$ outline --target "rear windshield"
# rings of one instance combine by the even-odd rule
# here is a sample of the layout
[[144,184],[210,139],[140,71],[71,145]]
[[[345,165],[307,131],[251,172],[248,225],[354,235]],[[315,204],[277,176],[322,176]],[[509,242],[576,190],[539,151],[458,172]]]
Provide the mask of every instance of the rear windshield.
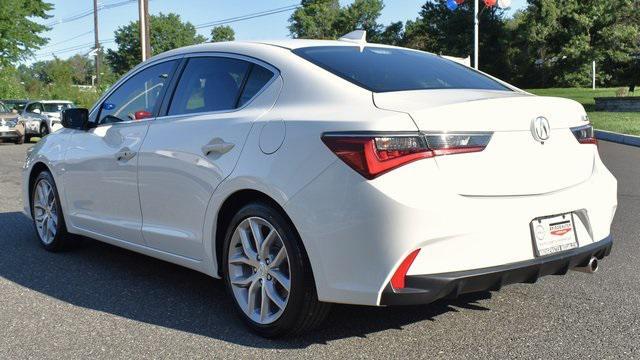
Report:
[[385,92],[430,89],[460,89],[511,90],[498,82],[465,66],[429,53],[394,48],[347,46],[324,46],[300,48],[293,50],[295,54],[357,85],[374,92]]

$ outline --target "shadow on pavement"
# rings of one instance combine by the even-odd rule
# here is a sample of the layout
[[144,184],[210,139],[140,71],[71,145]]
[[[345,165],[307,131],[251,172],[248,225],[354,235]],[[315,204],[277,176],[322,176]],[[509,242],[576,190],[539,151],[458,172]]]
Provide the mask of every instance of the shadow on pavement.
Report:
[[461,308],[484,311],[489,310],[476,304],[477,300],[490,298],[491,294],[487,292],[466,296],[454,301],[440,302],[425,306],[383,308],[336,305],[321,329],[299,338],[283,340],[265,340],[248,332],[234,314],[230,297],[226,293],[223,283],[194,271],[86,238],[79,238],[76,246],[65,252],[54,254],[47,252],[40,247],[30,221],[20,212],[0,213],[0,276],[22,286],[73,305],[108,313],[138,321],[192,333],[246,346],[261,348],[304,348],[311,345],[349,337],[364,337],[369,334],[390,329],[401,329],[406,325],[425,320],[434,320],[439,315]]

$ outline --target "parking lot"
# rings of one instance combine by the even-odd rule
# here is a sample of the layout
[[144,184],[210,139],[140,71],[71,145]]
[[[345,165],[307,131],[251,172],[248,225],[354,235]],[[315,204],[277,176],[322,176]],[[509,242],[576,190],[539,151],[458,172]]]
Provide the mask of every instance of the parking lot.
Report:
[[272,341],[249,334],[232,312],[232,304],[221,283],[196,272],[88,239],[80,239],[72,250],[57,254],[47,253],[39,247],[31,223],[21,214],[20,169],[29,145],[0,144],[0,358],[207,358],[230,357],[263,358],[274,356],[289,358],[479,358],[640,358],[640,149],[601,141],[600,154],[619,181],[619,205],[612,231],[615,241],[612,255],[604,260],[598,273],[594,275],[572,272],[563,277],[546,277],[534,285],[511,285],[499,292],[474,294],[454,301],[443,301],[427,306],[380,308],[336,305],[321,330],[300,338]]

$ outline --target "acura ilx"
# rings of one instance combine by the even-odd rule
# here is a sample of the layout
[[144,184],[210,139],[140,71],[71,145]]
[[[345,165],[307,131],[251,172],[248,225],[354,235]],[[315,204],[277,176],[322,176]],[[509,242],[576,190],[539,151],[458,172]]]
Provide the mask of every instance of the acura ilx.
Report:
[[65,247],[74,233],[178,264],[224,280],[240,316],[251,329],[268,338],[299,333],[319,325],[333,303],[379,306],[428,303],[466,293],[497,290],[506,284],[535,282],[540,276],[565,274],[572,269],[593,273],[612,247],[610,228],[616,209],[617,182],[601,161],[594,132],[583,106],[568,99],[535,96],[474,69],[433,54],[409,49],[366,43],[363,32],[354,32],[338,40],[302,40],[208,43],[173,50],[154,57],[134,68],[106,92],[91,109],[67,109],[62,116],[63,129],[47,136],[29,152],[24,168],[24,211],[32,220],[42,247],[53,252]]

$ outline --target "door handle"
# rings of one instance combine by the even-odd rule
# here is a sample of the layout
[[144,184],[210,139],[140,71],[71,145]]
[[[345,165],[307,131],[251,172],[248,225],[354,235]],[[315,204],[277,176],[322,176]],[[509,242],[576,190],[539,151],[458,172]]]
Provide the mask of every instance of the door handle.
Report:
[[219,138],[215,138],[209,144],[202,146],[202,150],[205,156],[207,156],[213,153],[218,154],[224,154],[230,151],[234,147],[234,143],[228,143]]
[[127,148],[124,148],[115,155],[117,161],[128,161],[135,157],[137,153]]

